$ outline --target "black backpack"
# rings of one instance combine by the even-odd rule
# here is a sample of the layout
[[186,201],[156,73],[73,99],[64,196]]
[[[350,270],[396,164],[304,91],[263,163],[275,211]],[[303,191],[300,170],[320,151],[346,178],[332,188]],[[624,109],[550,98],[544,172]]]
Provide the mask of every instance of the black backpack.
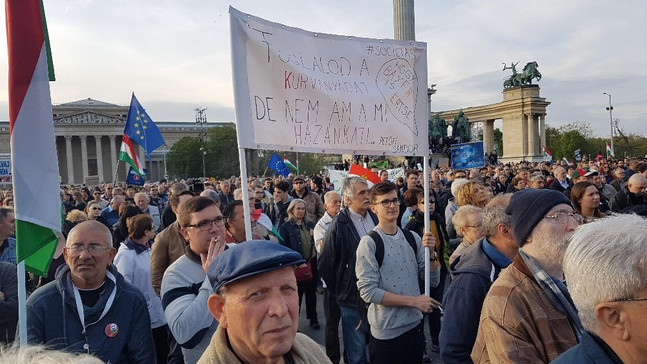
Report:
[[[367,235],[372,238],[375,243],[375,257],[379,267],[381,267],[383,262],[385,249],[383,240],[377,231],[371,229]],[[370,304],[362,300],[358,289],[357,296],[357,311],[359,315],[360,319],[360,326],[363,322],[368,325],[367,315]],[[417,245],[414,237],[412,233],[408,230],[402,230],[403,233],[407,241],[414,252],[414,254],[417,258]]]

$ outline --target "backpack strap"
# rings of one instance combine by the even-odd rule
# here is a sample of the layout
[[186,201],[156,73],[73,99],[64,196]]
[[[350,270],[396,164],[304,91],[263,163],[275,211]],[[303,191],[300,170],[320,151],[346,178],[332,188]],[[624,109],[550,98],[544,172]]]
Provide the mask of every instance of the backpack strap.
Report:
[[375,243],[375,255],[378,265],[378,267],[381,267],[383,262],[384,254],[384,243],[381,237],[378,232],[374,230],[370,230],[367,235],[372,238]]
[[[381,267],[383,262],[384,256],[384,243],[379,233],[374,230],[368,231],[368,236],[372,238],[375,243],[375,257],[379,267]],[[408,230],[402,230],[403,233],[407,241],[414,252],[414,254],[417,258],[417,245],[414,237],[412,233]]]

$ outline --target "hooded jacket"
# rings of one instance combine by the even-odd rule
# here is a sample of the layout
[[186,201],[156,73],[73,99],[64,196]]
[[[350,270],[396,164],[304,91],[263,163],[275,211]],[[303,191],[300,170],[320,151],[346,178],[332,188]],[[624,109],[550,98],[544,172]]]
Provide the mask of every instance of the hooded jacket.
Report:
[[[122,275],[111,265],[108,269],[103,291],[93,307],[84,306],[85,329],[82,325],[75,300],[70,268],[62,264],[56,272],[56,279],[36,290],[27,301],[27,329],[29,342],[43,344],[53,349],[92,354],[105,362],[115,363],[155,363],[155,349],[152,336],[150,319],[145,299],[138,289],[125,281]],[[116,289],[114,298],[110,304],[110,298],[112,290]],[[104,313],[105,306],[109,304],[109,309]]]
[[470,355],[477,335],[480,315],[484,299],[491,285],[504,267],[498,266],[492,262],[483,250],[484,237],[466,250],[449,266],[453,279],[444,296],[443,305],[445,309],[439,340],[441,357],[444,364],[471,362]]

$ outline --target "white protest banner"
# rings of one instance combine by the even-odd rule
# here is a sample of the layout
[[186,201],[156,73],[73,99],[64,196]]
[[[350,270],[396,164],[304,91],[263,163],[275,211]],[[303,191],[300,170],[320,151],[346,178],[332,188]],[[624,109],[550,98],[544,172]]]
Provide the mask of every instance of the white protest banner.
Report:
[[376,155],[422,155],[428,153],[427,65],[425,42],[359,38],[311,32],[274,23],[242,13],[230,6],[230,15],[233,79],[239,144],[239,148],[282,150],[323,153],[346,153]]

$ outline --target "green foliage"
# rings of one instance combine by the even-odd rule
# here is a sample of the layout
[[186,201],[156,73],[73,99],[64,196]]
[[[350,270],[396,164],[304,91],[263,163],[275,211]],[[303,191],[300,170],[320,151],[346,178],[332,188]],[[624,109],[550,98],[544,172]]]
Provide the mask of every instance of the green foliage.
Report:
[[226,178],[240,175],[239,153],[238,151],[236,131],[235,126],[227,124],[228,125],[217,126],[209,128],[207,132],[207,139],[205,148],[207,152],[206,161],[207,176],[222,178]]
[[497,128],[496,127],[493,131],[494,146],[493,147],[495,151],[497,151],[497,156],[502,156],[503,154],[503,134],[501,130]]
[[199,138],[186,136],[174,143],[167,156],[167,166],[170,176],[177,178],[194,177],[202,175],[202,160],[200,156],[200,142]]

